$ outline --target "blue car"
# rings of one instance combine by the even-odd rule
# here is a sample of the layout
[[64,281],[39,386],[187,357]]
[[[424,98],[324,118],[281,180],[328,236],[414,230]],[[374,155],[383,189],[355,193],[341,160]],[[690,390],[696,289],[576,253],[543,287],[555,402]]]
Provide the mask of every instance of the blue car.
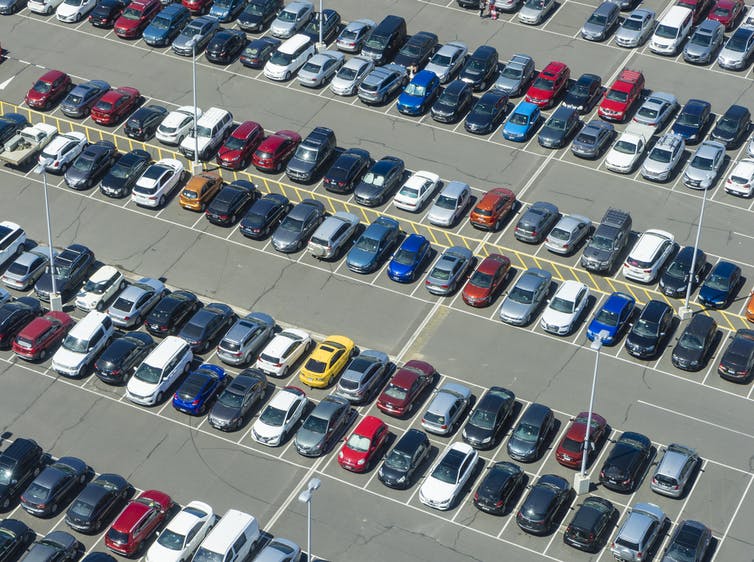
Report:
[[235,20],[243,10],[246,4],[246,0],[214,0],[209,12],[209,15],[217,18],[221,22],[225,23]]
[[622,292],[613,292],[606,300],[597,312],[587,328],[587,337],[591,342],[603,331],[608,333],[601,340],[604,345],[612,345],[616,343],[622,331],[627,327],[635,309],[636,303],[634,297]]
[[110,84],[101,80],[92,80],[76,86],[72,89],[60,104],[60,108],[63,113],[70,117],[79,118],[87,116],[92,108],[102,96],[110,90]]
[[401,234],[399,222],[391,218],[381,216],[366,228],[349,252],[346,261],[347,266],[351,271],[364,274],[375,271],[398,242]]
[[711,105],[709,102],[697,99],[690,99],[685,105],[679,113],[672,127],[672,132],[683,137],[687,144],[693,144],[702,140],[703,132],[711,117]]
[[732,263],[725,261],[720,261],[713,268],[701,286],[699,291],[698,298],[699,303],[710,308],[724,308],[733,298],[740,282],[741,278],[741,271],[740,267]]
[[429,242],[424,236],[417,234],[410,234],[403,242],[389,263],[387,271],[388,276],[391,280],[402,283],[408,283],[415,280],[423,263],[431,256],[431,247]]
[[439,79],[434,72],[427,70],[423,70],[417,73],[398,98],[397,105],[398,112],[408,115],[421,115],[425,113],[437,97],[440,91],[440,83]]
[[167,6],[156,15],[145,29],[143,33],[143,39],[148,45],[158,47],[170,45],[190,20],[190,12],[187,7],[179,3],[172,3]]
[[521,101],[516,107],[508,119],[503,129],[503,135],[505,139],[516,142],[523,142],[527,140],[533,131],[540,119],[540,110],[538,106],[529,102]]
[[230,378],[222,367],[204,362],[197,370],[190,372],[173,396],[173,405],[175,409],[190,415],[201,415],[206,412],[213,398],[230,383]]

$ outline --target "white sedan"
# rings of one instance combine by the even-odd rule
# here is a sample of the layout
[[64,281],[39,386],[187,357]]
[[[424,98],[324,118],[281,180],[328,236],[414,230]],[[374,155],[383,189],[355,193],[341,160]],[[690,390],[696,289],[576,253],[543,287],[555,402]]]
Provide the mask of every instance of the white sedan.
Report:
[[446,83],[461,69],[467,58],[468,52],[468,48],[465,43],[458,41],[453,41],[444,45],[434,54],[425,68],[435,73],[441,83]]
[[277,393],[266,406],[252,427],[251,435],[254,440],[261,444],[274,447],[282,443],[301,418],[308,402],[306,395],[302,390],[296,387],[286,386]]
[[64,0],[64,2],[57,7],[56,16],[59,21],[69,23],[73,23],[81,21],[88,13],[94,9],[97,4],[97,0]]
[[192,555],[201,543],[215,522],[215,516],[212,507],[203,502],[194,500],[189,503],[177,514],[172,518],[149,549],[146,555],[146,562],[177,562],[190,559]]
[[[164,144],[171,145],[180,145],[182,141],[189,133],[193,125],[194,117],[194,106],[182,106],[171,112],[162,120],[156,131],[155,138]],[[203,113],[201,109],[197,107],[196,114],[196,119],[201,118]]]
[[45,170],[52,173],[64,173],[73,161],[83,150],[87,145],[87,141],[86,136],[82,133],[77,131],[73,131],[68,133],[56,135],[45,147],[39,157],[39,164],[45,163]]
[[258,356],[255,367],[269,375],[284,378],[292,367],[299,359],[303,355],[312,348],[313,341],[306,331],[293,328],[289,328],[275,335]]
[[589,298],[590,291],[586,285],[574,280],[566,280],[560,286],[553,297],[549,302],[541,317],[540,324],[545,331],[559,335],[566,335],[572,332],[578,320],[586,308]]
[[375,66],[373,61],[363,57],[355,56],[348,60],[338,71],[330,84],[331,93],[342,96],[351,96],[356,94],[359,86],[370,72],[371,73]]
[[630,173],[636,166],[639,160],[647,148],[647,144],[643,136],[629,132],[624,132],[610,150],[605,159],[605,166],[612,171],[625,174]]
[[438,185],[440,179],[438,175],[427,171],[417,171],[411,175],[403,185],[395,196],[393,202],[394,206],[400,209],[412,212],[418,212],[424,205],[433,195]]
[[321,86],[331,79],[343,65],[345,60],[345,55],[337,51],[328,50],[315,55],[308,60],[297,74],[297,79],[302,86],[314,88]]
[[725,187],[725,191],[730,194],[745,197],[751,197],[754,192],[754,159],[750,158],[745,158],[738,162],[731,172],[726,181]]
[[450,445],[436,463],[420,488],[419,495],[420,501],[427,506],[440,510],[447,510],[451,508],[473,473],[478,460],[478,454],[469,444],[457,442]]
[[137,205],[154,208],[162,207],[171,193],[175,190],[183,175],[184,169],[183,164],[175,159],[165,158],[151,165],[136,182],[132,190],[131,199]]

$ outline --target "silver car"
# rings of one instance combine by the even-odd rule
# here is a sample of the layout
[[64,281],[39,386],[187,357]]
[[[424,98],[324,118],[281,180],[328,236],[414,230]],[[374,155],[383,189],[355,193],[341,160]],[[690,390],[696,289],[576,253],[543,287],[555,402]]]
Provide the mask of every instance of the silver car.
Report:
[[668,519],[660,507],[650,503],[637,503],[632,507],[628,516],[615,537],[610,550],[615,558],[624,562],[640,562],[643,558],[643,554],[650,550],[661,537]]
[[421,425],[428,432],[441,435],[447,435],[452,433],[463,417],[471,402],[472,394],[469,388],[458,383],[449,382],[438,389],[421,419]]
[[358,90],[359,86],[366,76],[370,74],[374,68],[374,62],[370,59],[363,57],[356,56],[348,60],[337,72],[330,84],[330,89],[334,94],[342,96],[350,96],[355,94]]
[[343,66],[345,59],[345,55],[339,52],[328,50],[315,55],[308,60],[299,71],[297,75],[298,80],[301,85],[314,88],[319,87],[326,83],[329,79],[333,78],[339,69]]
[[564,215],[550,232],[545,240],[545,245],[547,249],[554,253],[566,255],[572,253],[578,246],[590,233],[592,229],[592,221],[587,217],[575,214],[573,215]]
[[282,39],[288,39],[300,31],[314,16],[314,8],[313,4],[307,1],[296,1],[289,4],[282,10],[278,13],[277,17],[271,24],[269,30],[273,36]]
[[581,158],[594,159],[598,157],[611,143],[615,135],[615,129],[613,125],[599,119],[595,119],[585,125],[571,143],[571,150],[573,154]]
[[685,148],[685,141],[682,136],[672,133],[667,133],[660,138],[653,147],[645,159],[641,167],[641,175],[646,179],[653,181],[667,181],[683,156]]
[[301,558],[301,548],[295,543],[289,540],[281,538],[273,538],[257,555],[254,559],[254,562],[298,562]]
[[584,24],[581,29],[581,35],[584,39],[592,41],[602,41],[607,38],[612,29],[618,24],[620,9],[618,5],[609,1],[605,1],[597,7]]
[[[44,272],[49,262],[49,247],[37,246],[31,250],[24,252],[13,262],[8,267],[2,276],[2,282],[9,287],[18,290],[25,290],[32,286],[36,281]],[[58,252],[53,249],[53,257],[57,256]]]
[[725,147],[722,143],[715,141],[703,141],[698,147],[688,164],[684,172],[683,179],[683,183],[688,187],[694,189],[708,189],[714,184],[723,165],[725,158]]
[[334,214],[326,218],[313,234],[308,244],[308,250],[315,257],[319,259],[331,259],[337,257],[340,253],[346,249],[348,242],[352,240],[360,224],[359,218],[354,214],[342,211],[339,211]]
[[458,41],[453,41],[444,45],[434,54],[425,68],[435,74],[439,79],[441,84],[449,81],[461,68],[466,60],[468,53],[468,48],[465,43]]
[[425,282],[426,289],[431,293],[437,295],[448,295],[454,292],[465,279],[469,270],[472,265],[473,257],[472,251],[465,247],[461,246],[454,246],[446,249],[427,275]]
[[680,107],[676,97],[671,94],[663,92],[653,92],[643,103],[638,110],[633,119],[634,122],[654,127],[657,130],[661,130],[673,117]]
[[107,312],[115,325],[122,327],[132,327],[140,324],[150,311],[167,292],[165,285],[159,280],[145,277],[125,288],[117,297],[115,301],[109,308]]
[[656,25],[656,15],[653,10],[640,8],[633,11],[623,22],[615,34],[615,41],[619,46],[627,48],[637,47],[644,44],[652,34]]
[[725,29],[723,24],[714,20],[706,19],[701,23],[691,35],[684,48],[683,53],[683,57],[686,62],[700,64],[706,64],[710,62],[713,56],[724,42],[725,38],[724,33]]
[[341,375],[334,393],[354,403],[360,403],[366,401],[380,390],[389,373],[390,361],[388,355],[383,352],[374,350],[364,350],[351,359]]
[[545,270],[533,268],[528,268],[519,278],[507,294],[502,302],[498,312],[501,320],[506,323],[519,326],[529,324],[539,308],[547,298],[553,274]]
[[299,454],[309,457],[319,456],[327,452],[332,444],[343,434],[353,417],[353,412],[349,401],[339,396],[329,395],[322,399],[307,417],[296,433],[294,443]]
[[518,20],[522,23],[532,25],[537,25],[543,21],[556,6],[555,0],[526,0],[523,6],[518,13]]
[[363,45],[370,35],[376,24],[373,20],[367,19],[360,19],[349,22],[340,33],[336,41],[336,46],[339,50],[351,53],[355,53],[360,51]]
[[[198,54],[202,49],[206,47],[215,34],[220,28],[218,20],[211,16],[202,16],[191,21],[172,42],[171,49],[177,54],[183,56],[192,56],[194,51]],[[193,39],[198,36],[195,46],[193,43]]]
[[701,459],[695,450],[679,444],[669,444],[666,449],[662,458],[658,464],[650,484],[651,489],[659,494],[676,498],[683,495],[695,472],[700,463]]
[[324,221],[325,209],[323,203],[312,199],[304,199],[288,213],[275,230],[271,238],[272,245],[278,252],[289,253],[297,251],[304,247],[312,233]]
[[241,365],[256,359],[258,354],[272,336],[275,328],[275,322],[273,318],[265,313],[253,312],[237,320],[224,336],[217,348],[217,355],[224,363],[232,365]]
[[511,98],[523,94],[526,88],[534,77],[535,73],[535,63],[531,56],[524,54],[516,54],[507,62],[498,77],[494,85],[495,88],[507,93]]
[[471,202],[471,191],[469,185],[465,183],[457,181],[449,181],[440,193],[427,215],[428,221],[432,224],[438,226],[450,227],[460,218],[468,206]]
[[728,40],[718,55],[717,62],[720,67],[726,69],[740,70],[748,66],[751,56],[754,51],[754,27],[739,27]]

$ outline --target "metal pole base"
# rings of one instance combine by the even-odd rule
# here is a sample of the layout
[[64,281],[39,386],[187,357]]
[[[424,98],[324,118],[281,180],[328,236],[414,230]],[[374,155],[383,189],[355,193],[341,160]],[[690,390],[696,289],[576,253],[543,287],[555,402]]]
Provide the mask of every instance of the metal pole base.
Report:
[[49,298],[50,306],[50,311],[63,311],[63,304],[62,297],[60,293],[51,293]]
[[191,168],[191,172],[192,176],[194,176],[200,174],[203,170],[203,165],[201,162],[193,163],[192,161]]
[[693,315],[693,309],[689,307],[684,306],[680,306],[682,307],[679,307],[678,312],[680,320],[686,320],[690,319]]
[[574,478],[573,487],[576,494],[580,496],[586,494],[590,492],[591,483],[589,475],[583,475],[579,472],[574,474]]
[[326,50],[327,46],[324,42],[317,42],[315,45],[316,50],[319,54],[320,53]]

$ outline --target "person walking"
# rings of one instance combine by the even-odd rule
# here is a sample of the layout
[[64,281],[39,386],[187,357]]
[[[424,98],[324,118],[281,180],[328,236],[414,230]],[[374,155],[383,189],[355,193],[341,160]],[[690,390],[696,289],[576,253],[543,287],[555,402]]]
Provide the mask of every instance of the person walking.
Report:
[[484,17],[484,14],[486,6],[486,0],[479,0],[479,17],[482,18]]
[[495,5],[495,0],[489,0],[489,17],[493,20],[497,20],[498,14]]

